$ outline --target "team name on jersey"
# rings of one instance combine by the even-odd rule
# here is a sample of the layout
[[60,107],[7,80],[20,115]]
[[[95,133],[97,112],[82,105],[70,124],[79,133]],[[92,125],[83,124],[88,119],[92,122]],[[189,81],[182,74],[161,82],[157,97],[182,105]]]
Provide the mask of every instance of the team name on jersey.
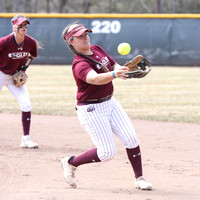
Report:
[[[107,56],[106,56],[102,58],[100,62],[105,66],[107,66],[109,64],[109,60]],[[101,67],[98,63],[96,66],[98,70],[102,68]]]
[[28,52],[11,52],[13,53],[9,53],[8,56],[9,58],[14,59],[21,59],[28,56]]
[[109,64],[109,60],[107,56],[106,56],[101,59],[101,63],[105,66],[107,66]]

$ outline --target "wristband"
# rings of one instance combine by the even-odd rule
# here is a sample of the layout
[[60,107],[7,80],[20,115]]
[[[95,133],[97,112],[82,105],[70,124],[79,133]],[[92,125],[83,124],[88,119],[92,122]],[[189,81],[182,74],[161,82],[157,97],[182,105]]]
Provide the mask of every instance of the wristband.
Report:
[[112,76],[115,78],[117,78],[115,72],[113,70]]

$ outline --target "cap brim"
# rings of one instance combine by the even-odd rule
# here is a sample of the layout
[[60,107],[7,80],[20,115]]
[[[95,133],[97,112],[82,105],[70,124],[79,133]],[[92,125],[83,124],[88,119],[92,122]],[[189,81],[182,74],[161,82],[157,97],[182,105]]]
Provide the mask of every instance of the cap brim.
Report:
[[79,36],[83,34],[84,32],[88,32],[92,33],[92,30],[91,29],[83,28],[79,30],[79,31],[72,35],[73,36]]
[[29,24],[31,23],[26,19],[22,19],[18,21],[15,25],[19,26],[20,25],[24,22],[26,21],[28,25]]

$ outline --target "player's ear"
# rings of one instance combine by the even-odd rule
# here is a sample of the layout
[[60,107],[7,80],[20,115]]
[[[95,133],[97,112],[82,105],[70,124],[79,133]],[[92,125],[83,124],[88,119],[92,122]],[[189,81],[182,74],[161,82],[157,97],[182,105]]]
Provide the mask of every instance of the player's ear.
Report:
[[13,26],[13,32],[15,32],[16,28],[16,26]]
[[69,39],[68,42],[70,45],[73,45],[73,39]]

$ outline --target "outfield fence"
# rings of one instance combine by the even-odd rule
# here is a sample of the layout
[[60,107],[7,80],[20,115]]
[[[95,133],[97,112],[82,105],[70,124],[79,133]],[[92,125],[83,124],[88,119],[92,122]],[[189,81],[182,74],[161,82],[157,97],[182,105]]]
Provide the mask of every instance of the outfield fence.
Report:
[[[91,44],[96,44],[102,46],[111,57],[121,64],[139,54],[142,54],[152,60],[153,65],[184,66],[200,66],[200,14],[59,14],[21,13],[30,18],[31,25],[28,29],[28,34],[36,39],[43,44],[43,49],[39,49],[38,54],[38,58],[34,60],[34,64],[70,64],[73,59],[73,54],[68,49],[61,36],[63,30],[65,26],[75,21],[84,25],[93,30],[93,34],[90,34],[91,40]],[[0,13],[0,38],[12,32],[12,29],[10,21],[13,16],[20,13]],[[132,48],[131,54],[124,56],[117,54],[117,46],[122,42],[129,42]]]

